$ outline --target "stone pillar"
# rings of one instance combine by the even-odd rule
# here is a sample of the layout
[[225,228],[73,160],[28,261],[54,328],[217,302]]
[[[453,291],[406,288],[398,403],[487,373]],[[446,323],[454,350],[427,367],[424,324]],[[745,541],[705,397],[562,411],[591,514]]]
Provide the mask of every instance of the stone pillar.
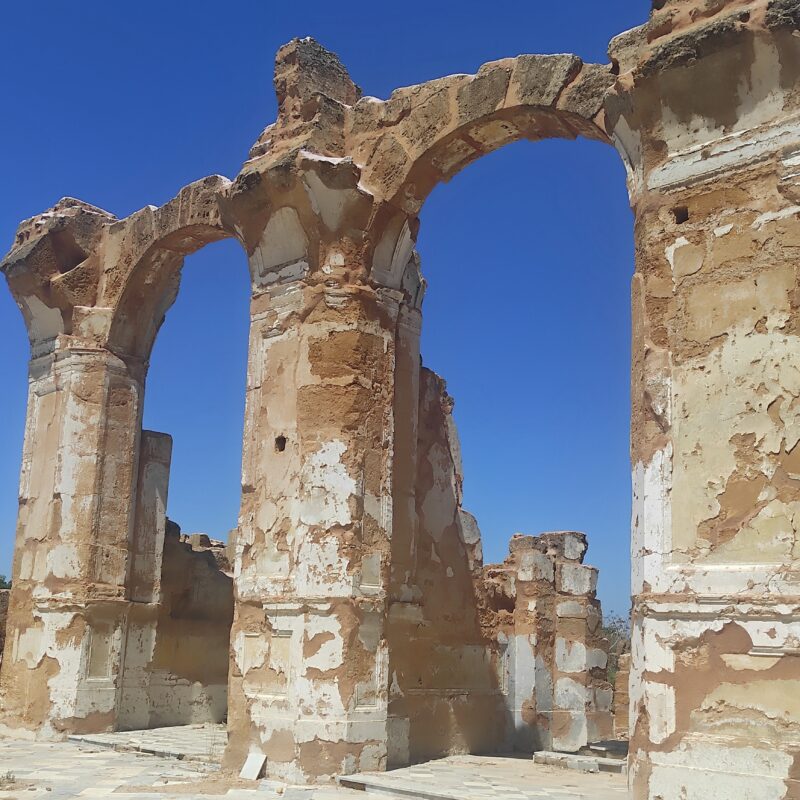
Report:
[[135,512],[135,521],[131,551],[130,600],[135,603],[159,603],[169,481],[172,452],[172,437],[167,434],[144,430],[141,437]]
[[800,559],[798,455],[800,412],[797,401],[800,310],[797,291],[800,238],[800,132],[797,89],[800,72],[797,3],[773,1],[767,3],[721,4],[705,14],[679,15],[676,2],[666,2],[650,23],[611,42],[622,77],[607,104],[608,124],[629,167],[629,187],[636,218],[636,272],[633,283],[632,455],[634,492],[632,546],[634,595],[630,694],[631,788],[634,799],[799,797],[800,694]]
[[106,350],[95,349],[59,336],[53,351],[31,360],[29,395],[20,486],[20,503],[5,656],[1,674],[3,722],[7,726],[44,736],[113,729],[127,613],[126,582],[136,476],[142,388],[141,375]]
[[130,606],[124,654],[124,667],[117,720],[118,728],[132,730],[150,728],[152,662],[157,643],[162,571],[165,543],[167,501],[172,450],[172,437],[166,434],[143,430],[141,435],[134,517],[134,525],[130,557],[131,567],[129,584]]
[[243,493],[235,556],[235,615],[231,639],[228,766],[237,769],[251,752],[266,754],[268,775],[292,782],[324,782],[342,773],[385,768],[388,676],[385,620],[392,520],[391,484],[395,333],[399,304],[365,282],[358,196],[350,187],[354,178],[348,165],[327,174],[328,164],[314,159],[301,174],[305,188],[277,202],[250,257],[253,288],[242,473]]
[[502,631],[508,644],[505,657],[508,686],[507,694],[514,735],[513,748],[524,751],[548,749],[574,753],[591,742],[610,738],[613,732],[611,705],[613,692],[606,679],[607,643],[602,636],[602,613],[595,595],[598,569],[582,563],[587,547],[586,535],[569,531],[544,533],[538,536],[515,535],[510,542],[510,555],[501,569],[490,567],[487,572],[489,582],[514,595],[513,628]]
[[587,547],[586,536],[576,532],[559,532],[540,536],[554,555],[556,600],[555,608],[554,671],[554,707],[552,723],[553,749],[574,753],[589,743],[610,739],[613,735],[613,719],[611,713],[613,690],[607,680],[608,642],[604,639],[602,629],[602,610],[596,596],[598,569],[582,563]]
[[[389,674],[403,674],[397,663],[399,653],[395,652],[395,642],[406,642],[406,653],[411,649],[409,643],[418,629],[422,615],[420,605],[421,593],[416,584],[418,540],[418,519],[416,509],[416,490],[420,381],[420,348],[421,314],[419,309],[401,303],[398,317],[395,364],[393,471],[391,566],[387,637],[389,648]],[[389,690],[387,731],[389,768],[408,765],[411,757],[411,715],[406,694],[394,680]]]

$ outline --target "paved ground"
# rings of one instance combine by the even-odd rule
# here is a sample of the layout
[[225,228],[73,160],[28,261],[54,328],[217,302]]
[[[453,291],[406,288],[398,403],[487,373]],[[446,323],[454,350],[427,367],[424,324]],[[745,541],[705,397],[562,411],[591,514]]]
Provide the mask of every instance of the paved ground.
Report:
[[613,773],[583,774],[559,768],[534,764],[531,758],[457,756],[386,773],[369,773],[340,779],[344,785],[363,786],[366,790],[389,792],[396,790],[398,794],[432,800],[622,800],[627,797],[627,778]]
[[223,797],[232,800],[384,800],[404,798],[475,800],[619,800],[625,799],[624,779],[617,775],[599,774],[586,775],[535,764],[529,759],[456,757],[385,774],[363,776],[362,780],[370,782],[371,791],[332,787],[320,789],[283,788],[267,781],[235,782],[223,779],[214,764],[160,757],[139,752],[119,751],[76,742],[36,743],[0,738],[0,799],[5,800],[72,800],[76,798],[110,798],[114,800],[186,800],[190,798]]
[[193,761],[220,764],[227,741],[226,725],[207,723],[136,731],[70,736],[69,740],[119,750],[127,750]]

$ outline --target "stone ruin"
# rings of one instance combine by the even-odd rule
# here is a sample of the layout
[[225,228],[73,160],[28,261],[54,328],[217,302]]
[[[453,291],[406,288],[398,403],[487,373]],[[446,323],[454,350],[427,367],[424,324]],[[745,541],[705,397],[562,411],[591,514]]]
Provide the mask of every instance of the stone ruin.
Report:
[[[3,725],[16,735],[51,736],[221,716],[227,679],[228,767],[237,770],[250,753],[264,753],[269,776],[317,783],[351,771],[387,768],[452,752],[547,746],[570,748],[611,729],[610,703],[592,569],[581,564],[586,542],[576,533],[515,538],[506,564],[483,569],[476,521],[463,510],[457,442],[443,381],[420,365],[419,340],[424,283],[415,246],[421,208],[432,189],[484,154],[513,141],[585,137],[615,146],[626,167],[637,242],[632,298],[633,637],[630,670],[630,788],[634,799],[800,797],[800,369],[800,292],[800,43],[799,0],[656,0],[649,22],[612,40],[609,65],[584,64],[574,55],[526,55],[487,63],[474,75],[458,75],[395,91],[386,101],[362,96],[337,58],[310,39],[295,40],[279,51],[274,79],[280,108],[234,181],[216,175],[192,183],[161,208],[148,207],[124,219],[69,197],[21,225],[2,267],[31,335],[30,380],[13,579],[0,684]],[[184,256],[223,237],[239,240],[248,255],[252,292],[240,519],[229,550],[232,577],[213,546],[183,541],[166,527],[169,438],[140,429],[148,361],[157,331],[177,294]]]

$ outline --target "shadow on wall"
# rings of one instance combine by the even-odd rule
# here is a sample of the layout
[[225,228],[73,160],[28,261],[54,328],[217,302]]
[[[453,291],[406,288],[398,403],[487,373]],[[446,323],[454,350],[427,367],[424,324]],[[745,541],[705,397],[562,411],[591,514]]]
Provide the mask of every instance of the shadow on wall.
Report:
[[[612,690],[606,676],[608,643],[602,638],[602,614],[596,596],[597,570],[582,563],[588,545],[583,533],[563,532],[512,538],[510,556],[502,566],[483,566],[480,532],[475,518],[462,508],[462,472],[459,441],[452,416],[453,403],[440,376],[424,368],[419,373],[419,401],[416,452],[415,514],[410,525],[395,525],[392,542],[394,571],[388,629],[391,679],[389,698],[389,767],[455,754],[559,749],[573,753],[590,742],[613,737]],[[408,454],[397,450],[395,463],[401,467]],[[402,472],[395,475],[397,490],[407,478]]]
[[133,602],[129,624],[118,729],[129,730],[207,722],[222,723],[227,717],[227,690],[230,632],[233,619],[233,590],[227,546],[202,534],[183,535],[176,523],[166,520],[159,602],[155,604]]

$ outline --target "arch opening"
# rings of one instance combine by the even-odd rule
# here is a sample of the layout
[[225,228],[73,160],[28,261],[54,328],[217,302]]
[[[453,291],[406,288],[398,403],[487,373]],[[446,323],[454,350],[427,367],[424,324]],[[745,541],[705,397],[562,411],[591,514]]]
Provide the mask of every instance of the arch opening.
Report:
[[[163,295],[172,307],[151,349],[140,449],[137,503],[131,548],[132,562],[130,589],[132,602],[117,728],[127,730],[202,723],[224,724],[227,716],[227,689],[230,631],[233,618],[232,549],[239,511],[241,491],[240,478],[250,293],[247,259],[238,242],[231,240],[209,245],[187,259],[183,272],[173,271],[174,290]],[[219,758],[226,742],[224,730],[210,729]]]
[[[395,568],[407,565],[422,596],[427,634],[404,638],[398,673],[411,674],[411,664],[429,664],[430,674],[419,674],[420,685],[437,687],[436,671],[448,671],[450,662],[473,665],[459,702],[432,687],[418,703],[406,698],[402,713],[410,730],[406,763],[504,743],[509,750],[561,749],[574,752],[592,741],[613,737],[612,693],[595,585],[598,570],[583,563],[588,536],[592,562],[601,569],[600,593],[610,614],[629,618],[629,532],[631,503],[629,450],[630,282],[633,273],[632,230],[623,169],[614,152],[593,143],[551,140],[532,147],[520,141],[509,142],[456,176],[450,184],[432,190],[422,211],[418,247],[427,287],[420,347],[419,402],[415,424],[404,424],[396,412],[396,458],[416,461],[415,519],[409,544],[401,511],[396,517],[392,542]],[[493,719],[492,702],[501,703],[503,731],[474,730],[474,719]],[[580,711],[563,698],[565,685],[576,680],[586,683]],[[565,624],[555,609],[571,602],[589,622]],[[580,670],[563,660],[576,644],[589,655]],[[385,257],[375,263],[389,276],[396,274]],[[566,588],[568,573],[586,586]],[[437,742],[425,733],[439,724]],[[620,267],[620,255],[627,252],[628,270]],[[477,605],[463,602],[473,591]]]

